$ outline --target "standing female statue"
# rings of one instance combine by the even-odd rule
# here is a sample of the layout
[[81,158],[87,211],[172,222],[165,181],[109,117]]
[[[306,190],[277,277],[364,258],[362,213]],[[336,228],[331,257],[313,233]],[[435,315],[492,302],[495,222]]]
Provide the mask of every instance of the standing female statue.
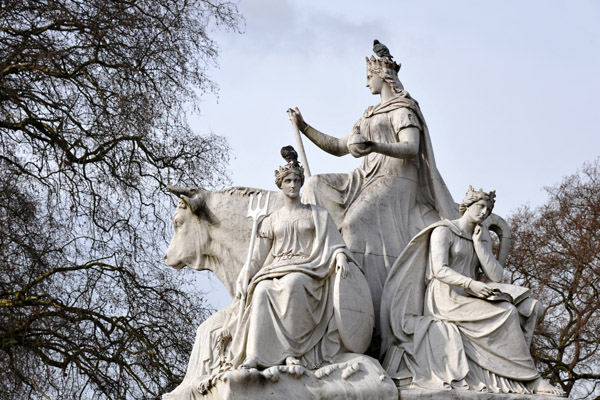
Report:
[[411,238],[422,229],[441,218],[454,218],[457,214],[456,206],[436,167],[433,151],[427,127],[418,105],[403,88],[398,78],[399,65],[386,57],[378,58],[367,58],[367,85],[372,94],[380,95],[381,103],[368,108],[349,134],[342,138],[337,138],[321,133],[306,123],[297,107],[289,116],[304,134],[320,148],[333,155],[342,156],[350,153],[355,157],[362,157],[362,164],[354,171],[344,174],[324,174],[311,177],[307,182],[303,195],[303,202],[325,206],[338,226],[347,245],[364,269],[370,287],[377,319],[381,294],[389,269]]
[[495,192],[474,191],[471,187],[460,206],[461,217],[452,221],[444,220],[431,225],[413,238],[391,270],[384,288],[381,310],[383,348],[388,352],[383,364],[391,377],[428,389],[468,389],[478,391],[513,393],[542,393],[559,395],[563,392],[540,378],[529,351],[531,341],[540,308],[536,300],[528,298],[514,305],[509,301],[492,301],[490,296],[497,293],[490,285],[478,279],[482,275],[490,282],[501,282],[504,267],[494,257],[488,229],[481,225],[490,214],[494,205]]

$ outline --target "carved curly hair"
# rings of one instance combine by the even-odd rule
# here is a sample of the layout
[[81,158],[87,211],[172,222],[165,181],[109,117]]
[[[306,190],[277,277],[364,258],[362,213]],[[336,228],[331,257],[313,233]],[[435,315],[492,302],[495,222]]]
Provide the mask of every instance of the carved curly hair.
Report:
[[471,185],[468,190],[465,197],[461,203],[459,207],[459,212],[461,216],[466,212],[467,208],[478,201],[484,200],[488,203],[489,207],[488,215],[486,217],[490,215],[494,206],[496,196],[495,191],[491,191],[488,193],[484,192],[481,188],[479,191],[475,191]]

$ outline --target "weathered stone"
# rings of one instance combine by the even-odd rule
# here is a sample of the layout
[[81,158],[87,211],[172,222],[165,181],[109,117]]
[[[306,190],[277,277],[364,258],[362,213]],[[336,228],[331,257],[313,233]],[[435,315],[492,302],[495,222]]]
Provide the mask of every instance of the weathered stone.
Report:
[[383,365],[392,378],[424,388],[464,390],[524,394],[558,395],[565,393],[541,378],[529,351],[536,322],[541,308],[535,299],[529,298],[527,291],[516,299],[499,290],[500,285],[493,287],[485,282],[500,282],[503,278],[503,267],[492,252],[492,241],[485,221],[491,213],[495,202],[495,192],[486,193],[470,187],[460,207],[461,217],[452,221],[444,220],[431,225],[413,238],[391,269],[384,288],[382,303],[382,343],[387,352]]
[[242,400],[299,399],[306,400],[335,399],[346,400],[395,399],[399,396],[396,387],[376,360],[364,355],[344,354],[338,359],[339,363],[312,371],[298,367],[299,373],[292,372],[292,367],[281,366],[273,367],[263,371],[241,369],[226,372],[217,378],[212,387],[202,398],[208,400]]
[[399,390],[399,400],[557,400],[557,397],[553,396],[547,396],[520,394],[488,393],[484,393],[472,391],[446,390],[409,389]]

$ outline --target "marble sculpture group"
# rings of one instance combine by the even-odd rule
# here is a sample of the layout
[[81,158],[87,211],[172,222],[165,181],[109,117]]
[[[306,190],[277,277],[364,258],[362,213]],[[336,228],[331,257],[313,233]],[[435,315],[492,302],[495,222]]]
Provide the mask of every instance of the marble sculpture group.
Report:
[[[171,267],[213,271],[225,285],[235,301],[199,326],[184,381],[162,399],[247,398],[340,398],[340,392],[346,398],[397,398],[399,388],[555,395],[563,393],[541,378],[528,351],[541,305],[523,288],[501,283],[510,235],[507,223],[492,212],[496,193],[469,188],[464,200],[457,206],[437,169],[427,125],[417,102],[407,93],[397,75],[401,67],[379,41],[374,50],[379,57],[366,58],[367,86],[373,95],[380,95],[380,103],[367,109],[345,137],[338,138],[322,133],[307,123],[298,108],[288,110],[293,125],[321,149],[335,156],[351,155],[362,160],[360,166],[348,173],[307,176],[292,146],[281,149],[286,163],[274,172],[279,192],[239,187],[213,192],[196,187],[168,187],[180,199],[173,218],[175,233],[164,258]],[[500,253],[494,255],[490,230],[500,237]]]

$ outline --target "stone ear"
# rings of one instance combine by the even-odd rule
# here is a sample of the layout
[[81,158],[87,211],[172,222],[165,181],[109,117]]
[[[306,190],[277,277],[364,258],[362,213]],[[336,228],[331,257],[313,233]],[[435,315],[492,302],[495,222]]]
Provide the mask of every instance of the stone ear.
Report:
[[194,211],[191,204],[191,199],[188,197],[184,195],[179,195],[180,198],[192,212]]
[[184,202],[189,209],[195,214],[200,215],[203,211],[205,208],[205,202],[203,198],[198,194],[191,198],[183,194],[179,196]]

